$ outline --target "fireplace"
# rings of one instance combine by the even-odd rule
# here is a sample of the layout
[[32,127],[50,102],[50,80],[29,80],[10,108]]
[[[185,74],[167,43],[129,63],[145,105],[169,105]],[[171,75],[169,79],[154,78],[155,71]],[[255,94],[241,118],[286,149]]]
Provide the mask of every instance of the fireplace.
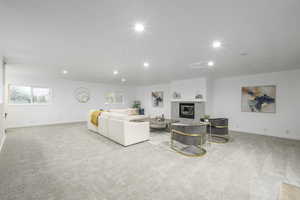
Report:
[[193,103],[180,103],[179,106],[179,114],[180,118],[183,118],[194,119],[195,108],[195,104]]

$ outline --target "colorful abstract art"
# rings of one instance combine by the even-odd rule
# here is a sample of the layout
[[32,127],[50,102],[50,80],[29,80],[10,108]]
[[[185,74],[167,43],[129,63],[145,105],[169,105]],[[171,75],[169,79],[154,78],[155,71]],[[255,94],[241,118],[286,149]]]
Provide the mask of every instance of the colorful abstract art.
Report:
[[242,87],[242,112],[250,112],[269,113],[275,113],[276,111],[276,86],[272,85],[270,86],[260,86],[246,87]]

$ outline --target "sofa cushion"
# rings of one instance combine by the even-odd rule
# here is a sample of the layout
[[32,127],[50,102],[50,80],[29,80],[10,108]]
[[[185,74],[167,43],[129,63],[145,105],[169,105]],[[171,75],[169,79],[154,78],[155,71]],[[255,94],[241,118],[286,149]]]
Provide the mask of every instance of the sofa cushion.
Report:
[[109,117],[109,119],[124,120],[126,119],[128,115],[126,114],[120,113],[116,113],[110,112],[105,115]]
[[139,115],[139,113],[138,109],[134,108],[130,108],[132,109],[127,109],[128,111],[128,115]]
[[101,117],[105,117],[110,119],[121,120],[125,121],[138,120],[146,119],[149,118],[144,115],[130,115],[119,113],[110,112],[106,112],[102,114]]
[[149,118],[147,116],[143,115],[132,115],[127,117],[127,121],[138,120],[146,120]]
[[110,112],[113,113],[127,114],[128,114],[128,109],[110,109]]
[[125,109],[110,109],[111,114],[112,113],[116,113],[130,115],[137,115],[139,114],[138,109],[134,108],[129,108]]

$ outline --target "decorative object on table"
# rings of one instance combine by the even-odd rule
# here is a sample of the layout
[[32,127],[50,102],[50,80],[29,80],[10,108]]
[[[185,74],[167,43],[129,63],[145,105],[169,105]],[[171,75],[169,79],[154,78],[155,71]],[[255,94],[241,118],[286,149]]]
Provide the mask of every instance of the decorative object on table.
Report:
[[164,99],[164,95],[163,91],[159,91],[155,92],[152,92],[151,97],[152,95],[152,103],[153,107],[163,107]]
[[160,115],[162,116],[156,116],[154,119],[157,121],[165,121],[164,114]]
[[203,95],[201,94],[196,94],[195,99],[203,99]]
[[207,138],[207,134],[206,130],[209,123],[205,123],[197,122],[199,123],[188,124],[174,123],[172,124],[171,137],[171,148],[177,152],[182,154],[186,156],[195,157],[197,157],[205,155],[207,151],[206,150],[202,145],[206,144]]
[[246,87],[242,87],[242,99],[241,106],[242,112],[248,112],[269,113],[275,113],[276,111],[276,87],[275,85],[271,85],[269,86],[260,86]]
[[[217,143],[227,143],[229,140],[228,122],[228,118],[209,118],[208,121],[209,121],[209,125],[207,128],[207,132],[209,132],[210,131],[212,135],[211,140],[212,138],[212,142]],[[200,121],[205,121],[206,119],[204,118]]]
[[145,112],[144,108],[140,108],[139,111],[139,115],[144,115],[145,113]]
[[161,119],[163,122],[165,119],[164,114],[162,114]]
[[145,109],[141,108],[141,101],[137,100],[136,99],[133,103],[133,106],[131,107],[138,109],[138,114],[140,115],[144,115],[144,110]]
[[173,92],[173,99],[181,99],[181,94],[177,92]]
[[165,129],[167,128],[167,124],[165,120],[161,120],[161,118],[151,118],[150,121],[150,128],[151,130],[155,129],[155,130],[159,129],[160,130]]
[[171,127],[173,123],[176,123],[180,121],[178,120],[168,119],[160,117],[155,117],[157,118],[151,118],[150,121],[150,129],[153,130],[164,130],[168,132],[172,131],[171,130]]
[[90,93],[89,89],[82,87],[75,89],[74,94],[75,99],[80,103],[87,103],[89,101],[90,97]]
[[208,115],[204,115],[203,119],[205,119],[202,121],[206,122],[210,122],[209,121],[210,116]]

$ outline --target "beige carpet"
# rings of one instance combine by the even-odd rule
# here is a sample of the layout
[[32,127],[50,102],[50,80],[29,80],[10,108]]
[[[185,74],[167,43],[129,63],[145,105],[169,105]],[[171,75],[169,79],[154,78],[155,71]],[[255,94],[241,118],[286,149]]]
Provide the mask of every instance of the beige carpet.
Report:
[[87,130],[86,124],[77,123],[60,125],[13,129],[8,131],[6,140],[0,155],[0,200],[278,200],[280,191],[278,187],[285,181],[300,186],[300,141],[294,141],[245,133],[231,132],[232,141],[225,144],[212,144],[205,156],[194,158],[184,156],[170,149],[170,134],[165,132],[152,132],[150,141],[134,145],[125,148],[108,139]]
[[299,200],[300,198],[300,188],[296,186],[288,184],[285,184],[285,183],[281,185],[280,196],[279,200]]

